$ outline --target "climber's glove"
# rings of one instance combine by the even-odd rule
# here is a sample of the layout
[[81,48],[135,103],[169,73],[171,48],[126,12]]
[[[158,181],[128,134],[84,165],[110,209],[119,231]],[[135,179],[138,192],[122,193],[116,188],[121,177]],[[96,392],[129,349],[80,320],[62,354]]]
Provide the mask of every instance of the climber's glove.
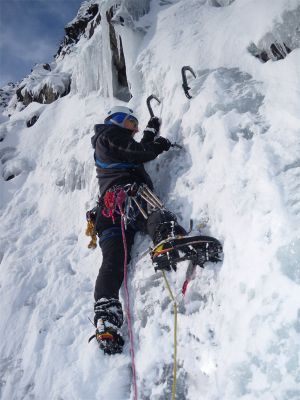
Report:
[[159,137],[155,139],[154,143],[157,147],[160,152],[167,151],[169,150],[171,146],[171,142],[167,139],[163,137]]
[[157,136],[159,134],[161,123],[161,119],[157,117],[151,117],[151,119],[149,121],[145,130],[145,132],[151,132],[153,135],[153,137]]

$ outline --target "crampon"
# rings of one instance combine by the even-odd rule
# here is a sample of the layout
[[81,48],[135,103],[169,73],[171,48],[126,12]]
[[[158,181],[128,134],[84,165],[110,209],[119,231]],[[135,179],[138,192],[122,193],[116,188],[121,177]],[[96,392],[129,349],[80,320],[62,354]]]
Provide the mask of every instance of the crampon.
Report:
[[114,329],[110,327],[106,329],[103,331],[96,329],[96,333],[89,338],[89,343],[94,337],[97,341],[101,350],[103,350],[105,354],[109,354],[110,355],[120,353],[122,353],[123,345],[124,345],[124,341],[120,334]]
[[177,236],[166,239],[157,244],[150,252],[151,257],[155,270],[171,270],[172,267],[175,271],[178,263],[186,260],[190,260],[195,265],[203,267],[205,262],[215,262],[222,261],[223,255],[221,243],[215,238],[207,236],[198,236]]

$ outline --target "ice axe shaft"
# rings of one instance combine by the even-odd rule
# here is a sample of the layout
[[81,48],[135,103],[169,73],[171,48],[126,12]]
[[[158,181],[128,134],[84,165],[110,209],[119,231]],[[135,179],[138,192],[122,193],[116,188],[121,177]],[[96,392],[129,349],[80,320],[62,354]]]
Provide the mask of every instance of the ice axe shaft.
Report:
[[175,147],[181,149],[183,149],[183,146],[180,145],[175,142],[176,143],[172,143],[171,146],[171,147]]
[[147,105],[151,118],[154,117],[154,113],[151,106],[151,102],[154,98],[160,105],[161,101],[154,95],[151,95],[147,98],[146,103],[147,101]]

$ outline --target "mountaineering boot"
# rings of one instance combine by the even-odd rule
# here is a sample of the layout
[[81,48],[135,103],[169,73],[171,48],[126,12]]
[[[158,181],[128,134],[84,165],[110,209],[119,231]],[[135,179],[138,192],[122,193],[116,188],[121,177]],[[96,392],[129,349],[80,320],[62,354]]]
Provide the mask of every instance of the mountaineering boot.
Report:
[[185,229],[178,224],[176,216],[172,212],[165,210],[157,210],[152,212],[148,218],[147,225],[147,230],[155,246],[156,245],[166,239],[181,236],[185,236],[187,233]]
[[203,266],[205,262],[219,262],[222,258],[222,245],[218,240],[212,237],[199,235],[189,236],[187,232],[178,223],[175,215],[169,211],[165,210],[158,210],[150,214],[147,223],[147,229],[153,241],[154,245],[151,254],[152,261],[155,266],[155,270],[176,270],[177,264],[182,261],[189,260],[195,265]]
[[124,345],[124,341],[118,330],[122,326],[123,322],[123,313],[121,304],[119,300],[114,298],[106,299],[108,298],[101,298],[95,302],[94,307],[95,316],[94,317],[94,324],[96,328],[96,332],[92,338],[96,338],[100,348],[104,351],[105,354],[112,354],[121,353]]
[[[162,252],[166,247],[170,247],[167,242],[175,238],[184,237],[187,233],[184,228],[179,225],[176,217],[172,212],[165,210],[156,210],[148,217],[147,226],[147,230],[152,239],[155,246],[156,251]],[[156,266],[155,269],[161,269],[170,270],[172,267],[175,271],[177,263],[175,260],[179,259],[179,254],[178,250],[174,249],[173,250],[165,253],[163,252],[156,258],[155,262]],[[152,260],[154,263],[154,259],[152,256]]]
[[106,354],[112,355],[113,354],[122,353],[124,342],[123,338],[118,332],[118,330],[112,327],[107,327],[104,323],[99,320],[95,335],[97,341],[101,350]]

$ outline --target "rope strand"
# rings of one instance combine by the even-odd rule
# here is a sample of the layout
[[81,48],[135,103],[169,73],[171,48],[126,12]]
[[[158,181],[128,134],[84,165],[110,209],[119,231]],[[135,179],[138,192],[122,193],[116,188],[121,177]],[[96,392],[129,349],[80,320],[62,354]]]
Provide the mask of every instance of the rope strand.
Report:
[[173,367],[173,374],[172,393],[172,400],[175,400],[176,393],[177,373],[177,314],[178,312],[177,307],[177,303],[165,274],[165,270],[162,270],[163,277],[165,281],[166,286],[169,293],[170,299],[171,299],[173,303],[174,313],[174,340]]
[[121,223],[122,235],[124,250],[124,277],[125,299],[125,305],[127,318],[129,338],[130,340],[130,347],[132,370],[133,378],[134,400],[138,400],[137,384],[136,375],[135,360],[134,345],[132,328],[131,321],[130,305],[129,298],[129,294],[127,282],[127,261],[128,257],[127,250],[127,245],[125,231],[124,214],[122,208],[120,204],[118,204],[121,214]]

